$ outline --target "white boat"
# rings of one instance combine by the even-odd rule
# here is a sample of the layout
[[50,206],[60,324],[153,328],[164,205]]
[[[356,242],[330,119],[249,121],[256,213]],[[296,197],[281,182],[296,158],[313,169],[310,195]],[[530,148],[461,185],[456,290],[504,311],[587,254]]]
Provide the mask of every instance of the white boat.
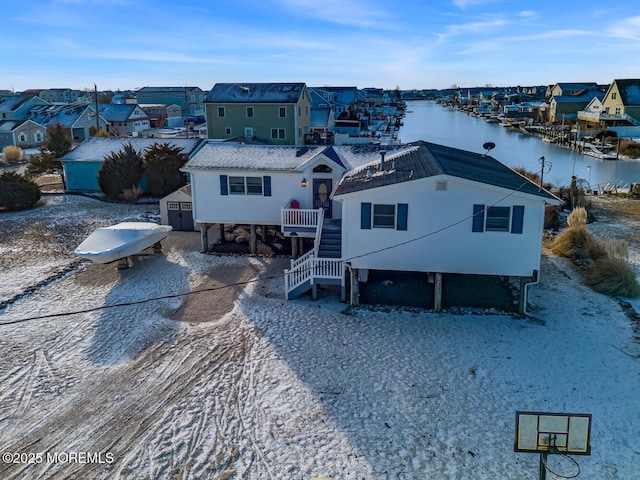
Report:
[[104,264],[113,262],[139,253],[146,249],[151,247],[167,237],[173,227],[147,222],[125,222],[107,227],[98,228],[75,249],[74,255]]

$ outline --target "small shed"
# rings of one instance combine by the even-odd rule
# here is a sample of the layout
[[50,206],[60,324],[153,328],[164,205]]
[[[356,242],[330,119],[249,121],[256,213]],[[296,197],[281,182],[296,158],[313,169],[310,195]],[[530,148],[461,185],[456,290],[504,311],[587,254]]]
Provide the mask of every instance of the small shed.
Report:
[[189,184],[164,197],[160,201],[160,205],[161,225],[171,225],[174,231],[191,231],[195,230],[192,209],[192,202],[191,185]]

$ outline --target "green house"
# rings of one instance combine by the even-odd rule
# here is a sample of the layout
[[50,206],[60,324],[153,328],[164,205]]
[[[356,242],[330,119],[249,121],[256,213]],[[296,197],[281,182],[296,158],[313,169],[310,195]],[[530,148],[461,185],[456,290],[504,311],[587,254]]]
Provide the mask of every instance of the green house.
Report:
[[303,83],[217,83],[204,100],[206,110],[207,124],[207,137],[211,139],[244,139],[261,143],[280,145],[304,145],[305,134],[310,133],[311,117],[311,102],[307,86]]

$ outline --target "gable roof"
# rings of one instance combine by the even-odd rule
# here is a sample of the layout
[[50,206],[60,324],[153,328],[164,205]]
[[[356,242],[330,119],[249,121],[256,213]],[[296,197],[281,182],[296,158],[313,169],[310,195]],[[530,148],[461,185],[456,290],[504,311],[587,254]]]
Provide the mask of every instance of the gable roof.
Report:
[[[98,109],[100,115],[108,122],[125,122],[129,120],[135,109],[140,106],[136,104],[99,104]],[[144,118],[145,117],[140,117],[137,119]],[[139,109],[144,112],[142,108]]]
[[66,154],[61,159],[62,162],[71,161],[102,161],[105,157],[110,155],[123,149],[126,144],[130,143],[138,153],[143,153],[146,148],[150,147],[154,144],[167,144],[173,147],[180,147],[183,153],[190,155],[202,141],[198,139],[167,139],[136,137],[89,137],[74,149]]
[[427,142],[421,141],[405,145],[406,149],[385,154],[385,172],[380,171],[380,161],[359,168],[345,175],[335,188],[334,195],[339,195],[396,184],[439,175],[447,175],[486,184],[541,197],[548,200],[558,201],[556,197],[544,190],[540,191],[538,186],[491,156],[480,154]]
[[622,79],[620,80],[614,80],[614,82],[617,86],[620,93],[621,99],[625,106],[640,106],[640,79]]
[[306,87],[306,83],[217,83],[205,98],[204,103],[297,103],[299,99]]
[[294,171],[323,153],[332,160],[336,162],[336,156],[326,155],[327,146],[260,145],[222,142],[208,141],[201,146],[193,157],[184,165],[184,170],[213,170],[220,169]]

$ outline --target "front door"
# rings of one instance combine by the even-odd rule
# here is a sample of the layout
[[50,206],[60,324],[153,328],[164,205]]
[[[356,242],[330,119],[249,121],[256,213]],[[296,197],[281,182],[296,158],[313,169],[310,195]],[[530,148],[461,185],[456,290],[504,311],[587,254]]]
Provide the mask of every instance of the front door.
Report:
[[313,179],[313,208],[316,209],[322,208],[324,211],[324,218],[332,218],[332,202],[330,198],[330,194],[332,190],[332,179]]

